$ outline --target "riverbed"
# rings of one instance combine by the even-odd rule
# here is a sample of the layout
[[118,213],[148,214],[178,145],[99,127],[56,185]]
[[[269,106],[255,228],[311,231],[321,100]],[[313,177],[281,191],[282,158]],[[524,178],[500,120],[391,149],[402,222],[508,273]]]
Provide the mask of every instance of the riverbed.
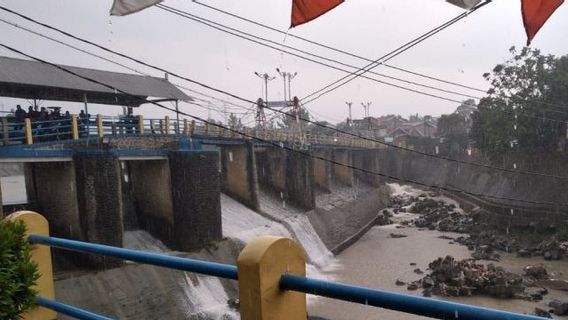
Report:
[[[398,278],[407,283],[419,279],[424,276],[414,273],[414,269],[419,268],[426,273],[429,263],[439,257],[450,255],[457,259],[471,258],[467,247],[439,237],[444,236],[455,238],[460,234],[419,229],[414,227],[401,227],[396,223],[391,225],[374,227],[357,242],[336,257],[337,267],[328,275],[338,281],[363,286],[410,294],[421,295],[421,290],[408,291],[406,285],[398,287],[395,283]],[[337,320],[370,319],[384,320],[427,319],[425,318],[388,310],[322,298],[314,302],[309,309],[310,315]],[[538,303],[515,299],[498,299],[481,296],[453,298],[443,298],[457,302],[530,314],[532,314],[536,306],[547,309],[545,303],[554,298],[568,300],[568,292],[549,290],[543,301]],[[551,272],[555,274],[555,278],[568,280],[568,261],[546,261],[541,258],[522,258],[501,253],[503,257],[496,265],[500,265],[513,272],[521,273],[524,266],[542,263]],[[404,234],[408,237],[391,238],[390,233]],[[406,218],[410,218],[412,214],[401,214]],[[416,267],[410,264],[416,262]]]

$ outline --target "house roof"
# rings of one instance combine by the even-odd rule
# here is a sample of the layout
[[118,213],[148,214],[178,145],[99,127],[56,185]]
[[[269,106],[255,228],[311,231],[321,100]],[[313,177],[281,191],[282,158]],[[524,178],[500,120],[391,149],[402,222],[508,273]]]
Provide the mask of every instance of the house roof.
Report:
[[0,96],[17,98],[65,101],[84,102],[85,96],[89,103],[129,106],[137,106],[147,102],[148,97],[172,100],[178,100],[191,101],[191,98],[165,79],[161,78],[77,67],[61,65],[65,69],[77,74],[104,83],[130,95],[118,93],[102,85],[86,80],[47,64],[41,62],[7,57],[0,57]]

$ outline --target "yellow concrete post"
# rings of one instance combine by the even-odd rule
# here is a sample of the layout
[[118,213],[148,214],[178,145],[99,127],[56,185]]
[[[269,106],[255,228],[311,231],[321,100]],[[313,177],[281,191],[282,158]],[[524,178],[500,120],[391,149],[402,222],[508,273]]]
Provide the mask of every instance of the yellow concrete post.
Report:
[[144,124],[144,119],[143,115],[139,115],[137,116],[138,126],[138,134],[144,134],[145,129]]
[[183,132],[184,135],[189,135],[189,123],[187,119],[184,119],[183,122],[184,127]]
[[3,144],[6,145],[10,144],[9,143],[9,126],[7,117],[2,117],[3,140]]
[[204,125],[205,126],[204,129],[204,135],[207,136],[208,136],[209,130],[209,123],[206,122]]
[[[37,263],[40,276],[35,287],[39,295],[50,300],[54,300],[55,296],[52,265],[50,247],[41,245],[32,245],[31,256],[32,260]],[[27,231],[27,235],[32,234],[45,236],[49,236],[49,226],[47,220],[39,214],[31,211],[18,211],[7,216],[6,219],[10,221],[22,221],[26,225]],[[23,314],[23,320],[51,320],[57,318],[57,313],[47,308],[37,307]]]
[[97,129],[97,133],[98,137],[102,138],[104,136],[103,119],[101,114],[97,114],[96,119]]
[[79,139],[79,133],[78,126],[77,115],[71,115],[71,127],[72,139],[75,140]]
[[193,136],[195,132],[196,124],[195,120],[193,120],[191,121],[190,134]]
[[25,123],[24,121],[25,126],[24,127],[26,140],[26,144],[33,144],[32,129],[31,123],[31,119],[27,118],[25,118]]
[[223,130],[219,125],[217,128],[217,136],[220,137],[223,135]]
[[170,131],[170,121],[169,116],[165,116],[164,121],[164,128],[165,128],[164,130],[166,135],[168,135]]
[[307,319],[306,302],[306,294],[297,292],[280,290],[279,283],[281,275],[287,273],[304,276],[306,266],[304,250],[291,239],[271,236],[263,236],[252,241],[243,249],[237,260],[239,284],[240,311],[242,320],[303,320]]

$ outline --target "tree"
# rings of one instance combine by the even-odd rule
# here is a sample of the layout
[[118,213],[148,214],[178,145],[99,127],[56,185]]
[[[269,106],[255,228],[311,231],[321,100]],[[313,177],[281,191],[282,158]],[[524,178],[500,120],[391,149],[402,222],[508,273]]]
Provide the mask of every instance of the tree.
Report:
[[468,145],[468,125],[467,121],[465,117],[457,113],[454,113],[449,115],[442,115],[438,121],[438,135],[444,138],[447,145],[448,145],[450,153],[457,153],[465,149]]
[[551,55],[542,55],[538,49],[523,48],[520,52],[513,46],[510,50],[512,57],[503,64],[497,65],[491,72],[483,75],[491,84],[491,88],[488,92],[488,96],[482,99],[478,106],[478,112],[473,115],[473,125],[471,137],[476,143],[478,148],[493,158],[513,150],[528,153],[553,152],[559,148],[564,149],[566,130],[566,123],[568,119],[566,103],[568,96],[568,56],[557,58]]
[[281,128],[285,128],[288,129],[296,127],[296,123],[299,121],[304,128],[306,126],[306,122],[300,119],[310,120],[310,115],[306,108],[300,107],[299,108],[298,116],[296,116],[297,111],[293,110],[285,112],[288,114],[282,114],[279,124]]
[[34,305],[37,292],[32,288],[36,283],[39,277],[37,266],[31,259],[31,247],[25,236],[26,228],[22,222],[12,222],[5,220],[0,220],[0,319],[18,319],[23,313]]
[[235,130],[239,130],[240,131],[243,127],[242,120],[238,117],[231,113],[228,119],[228,124],[229,128],[231,128]]

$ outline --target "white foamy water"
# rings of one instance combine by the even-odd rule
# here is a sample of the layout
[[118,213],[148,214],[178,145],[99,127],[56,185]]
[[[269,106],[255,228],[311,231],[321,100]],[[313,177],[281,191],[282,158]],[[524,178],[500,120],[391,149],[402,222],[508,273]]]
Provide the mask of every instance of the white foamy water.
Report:
[[239,202],[224,194],[221,194],[222,222],[224,236],[240,240],[245,243],[247,243],[258,237],[266,235],[280,236],[289,238],[293,237],[290,233],[282,224],[268,219],[248,208]]
[[177,304],[186,310],[186,316],[190,319],[200,319],[204,318],[218,320],[237,320],[241,317],[227,305],[228,297],[219,279],[215,277],[201,276],[184,272],[185,276],[181,283],[184,293],[183,300]]
[[324,277],[323,273],[326,269],[335,267],[335,260],[333,255],[327,248],[313,227],[305,212],[299,209],[289,205],[270,195],[261,191],[259,197],[261,210],[272,219],[279,222],[288,229],[294,239],[300,243],[306,252],[307,258],[312,267],[308,266],[308,276]]
[[171,251],[167,246],[147,232],[142,230],[136,230],[134,231],[125,231],[123,237],[123,247],[130,249],[161,253],[169,252]]
[[307,257],[307,274],[314,277],[325,278],[324,272],[331,269],[335,266],[333,254],[329,251],[318,235],[304,212],[281,202],[267,194],[261,193],[261,209],[269,218],[265,217],[226,195],[222,193],[221,202],[224,235],[247,243],[260,236],[267,235],[281,236],[294,239],[303,247]]

